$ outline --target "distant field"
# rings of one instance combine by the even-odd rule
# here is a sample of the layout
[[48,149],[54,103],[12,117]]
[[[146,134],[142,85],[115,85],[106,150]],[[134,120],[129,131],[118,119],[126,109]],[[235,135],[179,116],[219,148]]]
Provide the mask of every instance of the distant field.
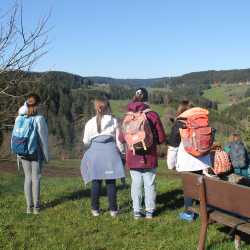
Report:
[[[80,177],[43,177],[41,195],[43,209],[38,216],[24,214],[25,204],[23,192],[23,176],[19,173],[0,173],[0,212],[1,216],[0,227],[0,249],[9,250],[15,249],[44,250],[122,250],[196,250],[199,234],[200,221],[198,218],[193,224],[179,220],[179,214],[183,209],[183,199],[180,179],[176,177],[175,172],[166,170],[165,161],[161,161],[157,181],[157,215],[154,219],[149,221],[145,220],[135,221],[131,213],[130,189],[118,189],[118,201],[120,209],[120,214],[116,219],[111,218],[107,210],[107,200],[104,194],[101,198],[102,215],[98,218],[93,218],[90,214],[90,186],[85,187]],[[208,230],[207,249],[214,250],[234,250],[234,244],[224,232],[228,230],[221,226],[211,225]],[[61,168],[61,163],[67,168],[64,161],[57,161],[57,168]],[[249,249],[249,245],[242,243],[242,249]]]
[[244,100],[246,91],[250,86],[245,85],[231,84],[224,84],[217,87],[212,87],[211,89],[205,90],[203,96],[208,99],[214,101],[216,101],[219,105],[219,109],[221,110],[236,102],[239,102]]
[[[129,103],[129,100],[112,100],[110,101],[113,114],[118,117],[122,117],[127,110],[126,108],[128,103]],[[161,105],[153,104],[150,106],[153,111],[156,111],[162,118],[165,114],[165,112],[166,108],[165,105]]]

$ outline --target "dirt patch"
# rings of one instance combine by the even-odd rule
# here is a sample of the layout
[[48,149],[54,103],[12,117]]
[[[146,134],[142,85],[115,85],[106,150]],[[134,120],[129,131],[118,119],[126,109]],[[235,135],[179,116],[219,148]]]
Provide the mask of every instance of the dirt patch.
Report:
[[[81,176],[79,168],[71,168],[67,167],[67,168],[51,166],[52,165],[45,165],[47,166],[43,168],[42,176],[55,177],[77,177]],[[17,165],[17,164],[13,162],[9,162],[5,161],[7,162],[0,162],[0,172],[5,172],[15,174],[18,172]]]
[[[59,167],[51,165],[47,165],[43,168],[42,173],[43,176],[54,177],[77,177],[81,176],[80,172],[80,168],[76,167]],[[0,163],[0,172],[5,172],[15,174],[18,172],[17,164],[16,162],[2,161]],[[161,172],[157,173],[158,176],[164,177],[172,179],[180,178],[180,174],[178,172],[174,171],[169,171],[165,173]]]

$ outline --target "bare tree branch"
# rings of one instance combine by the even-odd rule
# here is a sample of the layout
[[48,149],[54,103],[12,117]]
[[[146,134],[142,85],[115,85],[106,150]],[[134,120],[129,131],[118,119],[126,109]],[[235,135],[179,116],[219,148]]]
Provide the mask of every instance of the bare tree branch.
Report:
[[[49,31],[47,27],[48,23],[51,13],[47,15],[42,17],[31,31],[27,31],[24,25],[23,16],[23,7],[21,3],[16,2],[12,8],[7,12],[0,16],[0,77],[8,72],[17,72],[13,74],[14,78],[4,82],[1,82],[0,87],[0,99],[2,95],[12,97],[18,97],[18,94],[16,94],[19,85],[22,84],[23,76],[23,71],[29,71],[34,63],[38,61],[41,57],[47,53],[46,48],[48,44],[48,37],[47,35]],[[16,88],[14,93],[8,92],[12,89],[11,87],[14,83]]]

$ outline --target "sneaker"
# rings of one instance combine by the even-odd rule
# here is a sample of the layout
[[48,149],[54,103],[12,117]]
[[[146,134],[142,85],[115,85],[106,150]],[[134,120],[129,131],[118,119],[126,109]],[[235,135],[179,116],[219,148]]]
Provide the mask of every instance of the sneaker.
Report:
[[26,214],[31,214],[31,208],[29,207],[27,207],[26,212]]
[[40,209],[38,208],[34,208],[33,210],[33,214],[37,215],[38,213],[39,215]]
[[146,219],[152,219],[153,217],[153,212],[149,211],[146,211],[145,216]]
[[134,219],[137,220],[141,218],[142,218],[142,216],[140,212],[134,212]]
[[185,220],[191,222],[194,220],[194,213],[189,211],[184,211],[186,212],[182,212],[179,214],[180,218],[180,219]]
[[97,210],[93,210],[92,208],[91,212],[94,217],[98,217],[100,214],[101,213]]
[[111,218],[112,217],[117,217],[118,213],[118,211],[110,211]]

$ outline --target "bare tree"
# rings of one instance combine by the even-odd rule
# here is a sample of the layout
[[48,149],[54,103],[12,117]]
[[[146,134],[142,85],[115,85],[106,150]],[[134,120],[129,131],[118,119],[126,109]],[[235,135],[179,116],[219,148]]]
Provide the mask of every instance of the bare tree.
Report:
[[[40,58],[47,53],[48,37],[47,38],[48,31],[47,27],[50,14],[42,17],[40,19],[31,31],[26,30],[23,20],[23,10],[22,3],[16,2],[9,11],[7,11],[0,16],[0,90],[0,96],[18,97],[20,96],[17,91],[19,85],[23,83],[24,79],[24,72],[30,71],[33,64]],[[5,75],[10,76],[12,77],[5,77]]]
[[21,0],[17,0],[11,8],[3,13],[0,12],[0,146],[3,139],[3,130],[10,129],[13,125],[14,118],[16,114],[17,104],[24,93],[22,93],[22,86],[32,86],[35,82],[39,83],[39,79],[34,79],[34,77],[30,80],[26,76],[33,64],[39,60],[43,55],[47,53],[48,37],[48,21],[50,16],[50,12],[48,15],[41,17],[31,30],[28,30],[24,24],[23,15],[23,8]]

